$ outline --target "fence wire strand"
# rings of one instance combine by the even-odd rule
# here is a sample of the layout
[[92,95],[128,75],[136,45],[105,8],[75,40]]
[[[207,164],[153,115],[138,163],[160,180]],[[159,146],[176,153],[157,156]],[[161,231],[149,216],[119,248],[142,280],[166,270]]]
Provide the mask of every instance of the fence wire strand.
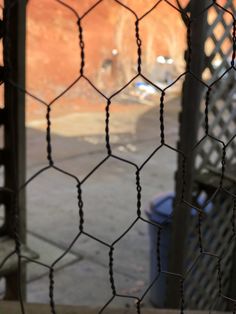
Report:
[[[140,17],[132,7],[119,0],[110,0],[131,13],[135,17],[134,28],[136,43],[137,59],[135,76],[128,82],[109,96],[104,94],[86,75],[85,67],[86,61],[84,30],[82,21],[101,4],[103,0],[98,1],[82,14],[64,1],[54,0],[65,9],[73,13],[77,20],[78,41],[79,45],[81,62],[78,77],[61,93],[49,102],[46,101],[24,89],[11,79],[12,64],[8,53],[11,49],[11,38],[4,37],[4,64],[8,74],[5,80],[5,84],[10,84],[15,88],[24,93],[46,108],[45,118],[46,123],[45,148],[48,165],[34,174],[16,191],[9,191],[14,201],[14,225],[15,249],[0,262],[0,269],[4,266],[8,259],[15,255],[18,259],[18,270],[20,275],[22,260],[34,263],[48,269],[48,292],[52,314],[57,313],[54,297],[55,283],[54,273],[56,265],[70,252],[72,248],[82,235],[108,248],[108,262],[107,275],[110,282],[111,296],[105,305],[100,308],[99,313],[103,313],[116,297],[136,300],[136,313],[142,313],[142,301],[153,286],[159,279],[161,274],[178,279],[180,295],[180,311],[184,314],[186,301],[185,294],[185,280],[203,256],[208,256],[212,259],[216,259],[217,263],[216,269],[218,280],[218,298],[223,299],[233,304],[233,313],[236,313],[236,300],[225,295],[222,283],[222,262],[229,243],[225,243],[224,251],[220,256],[212,252],[208,252],[204,245],[204,234],[202,230],[202,222],[204,218],[204,208],[206,204],[202,208],[190,203],[185,199],[186,179],[186,165],[189,157],[180,149],[166,143],[165,134],[165,97],[166,91],[184,77],[191,75],[195,80],[203,85],[206,89],[204,117],[205,133],[202,138],[198,140],[193,149],[194,152],[205,140],[210,139],[221,146],[221,168],[220,179],[217,189],[208,201],[209,203],[221,192],[226,194],[232,201],[231,227],[232,233],[230,242],[235,241],[236,237],[235,217],[236,213],[236,194],[224,187],[227,149],[236,137],[235,133],[229,141],[225,142],[211,134],[209,128],[210,124],[209,117],[212,92],[213,87],[231,71],[235,72],[236,36],[236,22],[234,14],[226,7],[212,0],[204,10],[194,17],[189,17],[177,0],[177,6],[167,0],[159,0]],[[144,166],[164,147],[182,156],[182,190],[180,202],[189,208],[193,208],[198,215],[197,228],[198,255],[184,274],[174,273],[163,268],[160,251],[160,247],[163,225],[143,218],[142,207],[142,185],[140,179]],[[19,210],[16,206],[19,193],[43,173],[51,169],[59,172],[75,181],[77,193],[78,215],[78,232],[65,251],[50,265],[28,258],[21,253],[21,243],[19,235]],[[76,84],[82,79],[88,82],[95,92],[102,96],[106,104],[104,115],[105,136],[104,141],[107,155],[81,180],[75,175],[57,166],[53,156],[53,143],[51,135],[52,120],[51,113],[54,104]],[[134,181],[136,185],[136,213],[130,226],[119,235],[112,243],[106,242],[87,232],[86,227],[86,220],[84,216],[83,185],[108,159],[115,159],[122,163],[134,166]],[[140,166],[128,159],[119,157],[113,153],[110,137],[110,112],[114,97],[119,94],[138,77],[150,84],[161,93],[159,106],[160,134],[160,142],[154,150]],[[171,83],[166,88],[161,88],[142,73],[142,54],[143,40],[140,33],[140,24],[153,10],[158,11],[159,3],[163,3],[172,10],[176,10],[185,20],[187,35],[187,50],[186,71],[182,73]],[[125,237],[138,221],[142,221],[155,227],[157,234],[156,260],[157,275],[143,293],[141,297],[133,295],[120,294],[117,289],[114,274],[114,253],[118,242]],[[216,7],[220,10],[230,15],[232,19],[232,53],[230,65],[222,74],[211,83],[207,83],[200,77],[196,77],[191,69],[193,48],[192,43],[192,24],[212,7]],[[7,28],[12,21],[9,19],[10,13],[17,0],[8,7],[4,7],[4,21]],[[26,313],[21,292],[21,283],[19,278],[18,282],[21,310],[22,314]]]

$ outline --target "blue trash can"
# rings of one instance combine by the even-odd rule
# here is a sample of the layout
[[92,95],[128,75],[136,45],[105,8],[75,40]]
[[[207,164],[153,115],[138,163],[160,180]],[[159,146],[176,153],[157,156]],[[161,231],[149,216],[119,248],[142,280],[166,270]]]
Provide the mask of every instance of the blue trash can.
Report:
[[[171,235],[172,216],[173,208],[173,203],[175,195],[174,193],[165,193],[154,198],[151,202],[149,207],[146,211],[147,216],[149,220],[162,226],[160,241],[160,249],[161,269],[164,271],[168,270],[168,260],[170,247]],[[165,307],[165,301],[167,288],[166,275],[161,273],[152,288],[150,292],[150,300],[153,306],[160,308]],[[157,228],[149,223],[150,249],[150,282],[151,284],[158,273],[157,258]],[[206,213],[210,212],[212,208],[212,203],[209,203],[204,209]],[[205,196],[201,195],[198,199],[199,204],[203,205],[205,200]],[[191,213],[192,216],[196,216],[197,214],[196,210],[192,208]]]

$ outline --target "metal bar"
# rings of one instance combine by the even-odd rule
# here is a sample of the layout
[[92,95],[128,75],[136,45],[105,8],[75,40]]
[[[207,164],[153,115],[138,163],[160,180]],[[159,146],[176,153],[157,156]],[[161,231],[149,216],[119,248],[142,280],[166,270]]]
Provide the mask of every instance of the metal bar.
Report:
[[[4,97],[5,103],[5,131],[4,133],[5,149],[8,155],[5,161],[5,186],[17,192],[18,187],[25,181],[26,173],[25,142],[25,95],[9,83],[10,80],[19,85],[24,89],[25,87],[25,43],[26,21],[26,0],[17,1],[14,3],[10,0],[4,0],[4,22],[5,28],[3,44],[4,54],[4,65],[7,79],[5,83],[5,93]],[[25,270],[23,266],[20,278],[17,277],[17,270],[9,278],[6,277],[6,298],[11,299],[18,299],[18,294],[16,290],[17,279],[20,279],[23,297],[25,297]],[[19,213],[19,235],[22,243],[26,243],[26,212],[25,193],[23,192],[18,196],[17,206]],[[6,224],[7,234],[13,237],[13,220],[14,222],[12,203],[6,203]]]
[[[184,82],[182,98],[182,109],[180,121],[180,131],[179,129],[180,139],[178,145],[179,149],[189,158],[186,165],[185,192],[184,199],[190,202],[192,198],[193,176],[195,156],[190,153],[194,145],[197,141],[197,137],[199,125],[200,109],[200,103],[202,98],[203,84],[199,83],[192,75],[188,74]],[[169,258],[169,271],[179,274],[183,274],[184,268],[184,264],[185,242],[187,233],[189,209],[181,203],[182,183],[182,170],[183,158],[179,153],[178,160],[178,169],[176,175],[176,196],[175,209],[173,215],[173,220],[171,240],[171,246]],[[191,65],[191,71],[200,79],[204,70],[205,58],[204,47],[207,31],[207,11],[191,24],[191,40],[192,44]],[[180,281],[168,279],[168,284],[166,306],[169,308],[178,308],[180,301],[179,290],[180,292]],[[200,1],[196,0],[192,0],[190,4],[190,11],[191,17],[203,11],[207,6],[207,0]]]

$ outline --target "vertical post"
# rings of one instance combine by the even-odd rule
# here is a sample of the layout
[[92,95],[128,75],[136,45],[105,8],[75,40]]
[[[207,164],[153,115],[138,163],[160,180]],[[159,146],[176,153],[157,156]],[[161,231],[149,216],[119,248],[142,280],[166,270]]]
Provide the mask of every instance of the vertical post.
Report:
[[[4,64],[6,76],[4,95],[5,106],[4,141],[6,156],[4,164],[5,168],[5,186],[13,191],[17,191],[20,185],[24,184],[26,175],[25,138],[25,94],[8,82],[9,80],[19,85],[23,90],[25,87],[25,43],[26,21],[26,0],[17,1],[4,0],[4,24],[5,28],[3,45],[4,53]],[[6,299],[18,299],[17,286],[17,280],[21,280],[22,295],[25,299],[25,284],[26,280],[25,267],[23,265],[21,274],[17,274],[17,269],[6,277]],[[25,192],[23,192],[19,195],[16,206],[19,212],[19,235],[22,243],[26,243],[26,215]],[[12,203],[8,202],[6,205],[6,231],[9,236],[13,236],[13,220],[14,222]]]
[[233,266],[232,269],[230,282],[229,295],[232,299],[236,299],[236,245],[235,245],[232,257],[233,262]]
[[[188,157],[185,170],[186,176],[185,180],[186,184],[184,196],[185,200],[191,201],[192,197],[193,177],[195,155],[190,153],[194,145],[197,141],[197,137],[199,125],[200,104],[202,97],[203,85],[196,80],[191,74],[187,74],[184,82],[182,94],[182,110],[180,118],[180,128],[179,133],[180,139],[177,147]],[[184,262],[185,242],[187,233],[189,209],[181,201],[182,188],[183,156],[179,154],[178,159],[178,169],[176,175],[176,196],[175,207],[173,215],[173,221],[171,239],[171,248],[169,258],[169,271],[178,274],[183,274],[184,270]],[[196,76],[201,79],[205,61],[204,44],[205,44],[207,29],[207,13],[204,13],[191,23],[191,65],[190,70]],[[178,308],[180,303],[180,283],[178,279],[168,278],[168,283],[167,300],[166,304],[168,308]],[[207,6],[207,0],[190,0],[190,13],[191,19],[204,10]]]

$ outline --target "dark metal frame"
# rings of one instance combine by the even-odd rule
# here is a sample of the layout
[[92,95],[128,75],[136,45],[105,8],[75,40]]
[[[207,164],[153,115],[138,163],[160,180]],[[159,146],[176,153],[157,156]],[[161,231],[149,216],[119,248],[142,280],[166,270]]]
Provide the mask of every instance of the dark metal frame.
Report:
[[[1,161],[4,167],[4,184],[5,188],[9,189],[16,193],[19,188],[25,181],[26,174],[25,137],[25,94],[13,85],[19,85],[24,91],[25,87],[25,45],[26,23],[26,0],[17,1],[13,6],[11,0],[4,0],[4,14],[3,19],[4,31],[3,38],[5,83],[4,81],[4,108],[1,112],[4,130],[4,148],[1,152]],[[6,274],[6,290],[5,299],[18,299],[18,289],[17,281],[20,280],[21,284],[22,295],[25,299],[25,293],[26,277],[25,266],[22,266],[20,277],[18,273],[17,264],[12,268],[11,272]],[[1,200],[5,206],[5,221],[1,233],[2,236],[6,236],[10,238],[14,237],[14,207],[8,192],[1,191]],[[19,234],[21,242],[24,244],[26,243],[26,210],[25,193],[24,191],[19,194],[16,206],[19,213]]]

